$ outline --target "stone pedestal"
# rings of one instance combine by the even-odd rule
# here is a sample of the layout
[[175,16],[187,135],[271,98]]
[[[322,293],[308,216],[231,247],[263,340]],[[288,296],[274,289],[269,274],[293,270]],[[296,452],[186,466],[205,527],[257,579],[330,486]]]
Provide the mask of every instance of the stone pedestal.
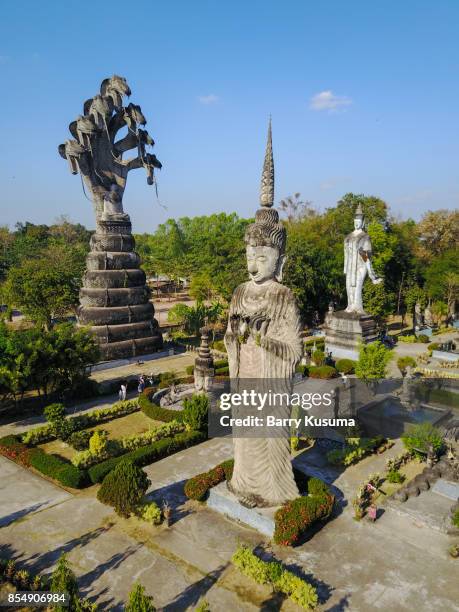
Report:
[[333,359],[346,358],[357,360],[359,355],[359,345],[362,343],[370,343],[377,339],[376,323],[373,316],[367,314],[349,313],[345,311],[336,311],[327,314],[325,322],[325,350],[331,351]]
[[162,338],[157,321],[154,317],[154,309],[150,299],[150,291],[146,284],[145,273],[139,268],[140,258],[134,251],[135,243],[128,214],[121,218],[99,219],[96,232],[91,238],[91,250],[87,258],[87,268],[80,293],[80,303],[78,319],[80,325],[89,325],[100,347],[102,360],[123,359],[151,353],[162,348]]

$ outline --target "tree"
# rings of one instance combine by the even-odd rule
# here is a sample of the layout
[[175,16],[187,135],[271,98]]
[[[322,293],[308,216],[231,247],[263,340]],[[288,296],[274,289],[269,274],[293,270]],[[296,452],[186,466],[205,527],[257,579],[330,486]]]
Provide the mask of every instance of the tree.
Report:
[[129,595],[129,599],[128,603],[125,608],[125,612],[155,612],[156,609],[153,603],[153,598],[147,595],[143,586],[138,582],[136,582],[133,587]]
[[279,203],[278,210],[285,215],[288,221],[298,220],[307,216],[312,216],[316,214],[309,201],[304,201],[300,199],[301,194],[297,192],[293,196],[289,196],[283,199]]
[[41,252],[37,257],[23,260],[19,265],[9,270],[3,292],[9,304],[15,305],[22,310],[24,314],[47,330],[51,328],[53,319],[65,317],[69,312],[74,312],[79,302],[79,291],[81,284],[81,279],[85,265],[79,249],[73,249],[60,245],[53,245]]
[[374,316],[380,321],[384,320],[389,315],[394,312],[395,306],[395,298],[394,294],[388,291],[385,286],[385,282],[376,285],[367,281],[364,286],[363,297],[364,306],[366,311]]
[[388,363],[391,358],[391,351],[384,346],[380,341],[367,344],[362,344],[359,351],[359,357],[355,367],[356,376],[366,382],[373,380],[379,380],[385,378],[387,374],[387,367]]
[[406,310],[406,311],[410,313],[412,317],[412,321],[413,331],[415,326],[415,307],[418,302],[421,308],[422,309],[426,307],[427,301],[427,297],[425,292],[422,288],[417,285],[411,285],[406,288],[403,294]]
[[210,323],[216,321],[223,309],[222,305],[216,302],[208,306],[199,301],[193,308],[183,303],[177,304],[168,311],[168,320],[173,323],[184,324],[186,333],[187,332],[197,336],[201,327],[206,323],[206,321]]
[[206,394],[195,394],[190,398],[185,398],[184,403],[184,409],[181,416],[183,421],[190,430],[194,430],[203,431],[207,429],[208,420],[209,400]]
[[433,259],[427,269],[425,274],[426,278],[426,289],[429,296],[434,300],[446,302],[448,314],[454,313],[456,303],[459,293],[459,248],[454,249],[449,249]]
[[417,227],[417,234],[419,238],[418,252],[420,257],[427,261],[431,261],[434,257],[438,257],[447,251],[458,249],[459,241],[459,210],[452,211],[441,209],[436,211],[428,211],[422,218]]
[[190,296],[195,299],[199,302],[203,302],[212,300],[215,296],[215,292],[212,287],[212,281],[210,277],[207,273],[201,273],[199,274],[193,275],[190,283],[189,292]]
[[106,475],[98,492],[97,497],[102,503],[113,506],[117,514],[127,518],[135,509],[146,492],[151,483],[145,472],[131,461],[127,460],[121,460],[113,470]]
[[76,612],[80,610],[79,603],[79,595],[76,577],[68,562],[66,554],[64,552],[59,559],[58,563],[52,574],[50,589],[52,593],[67,593],[69,597],[69,607],[58,605],[53,607],[53,609],[62,612],[68,611],[72,612]]

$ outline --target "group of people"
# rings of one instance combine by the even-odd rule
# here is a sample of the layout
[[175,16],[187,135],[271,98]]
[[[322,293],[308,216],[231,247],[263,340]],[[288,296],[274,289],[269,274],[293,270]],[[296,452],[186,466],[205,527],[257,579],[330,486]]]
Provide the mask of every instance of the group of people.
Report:
[[[143,392],[148,382],[148,386],[153,386],[154,382],[154,375],[151,373],[147,378],[142,374],[139,376],[137,390],[140,395]],[[127,397],[127,381],[123,381],[120,386],[119,393],[118,393],[120,401],[125,401]]]

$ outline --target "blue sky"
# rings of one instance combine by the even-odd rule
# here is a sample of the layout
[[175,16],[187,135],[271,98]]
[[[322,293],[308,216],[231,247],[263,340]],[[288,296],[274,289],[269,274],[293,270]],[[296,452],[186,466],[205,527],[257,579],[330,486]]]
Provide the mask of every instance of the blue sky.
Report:
[[231,211],[250,217],[256,209],[268,117],[272,113],[277,200],[297,191],[321,209],[334,204],[347,191],[383,197],[396,215],[418,217],[427,209],[459,207],[459,38],[459,3],[455,0],[317,1],[199,1],[75,2],[74,0],[2,2],[0,33],[0,67],[2,96],[0,166],[2,212],[1,225],[24,221],[50,223],[62,213],[93,228],[93,212],[82,192],[80,178],[70,174],[56,147],[68,137],[68,123],[81,113],[83,101],[97,93],[101,79],[116,73],[126,77],[133,92],[131,101],[140,104],[148,120],[147,128],[156,141],[155,151],[164,166],[159,176],[160,207],[142,169],[130,173],[123,203],[137,231],[150,231],[169,217]]

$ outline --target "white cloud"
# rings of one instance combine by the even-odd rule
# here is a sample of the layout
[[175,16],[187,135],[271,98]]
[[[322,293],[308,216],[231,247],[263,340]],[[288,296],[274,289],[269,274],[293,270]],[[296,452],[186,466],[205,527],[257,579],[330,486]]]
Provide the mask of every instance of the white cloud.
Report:
[[216,103],[219,99],[219,97],[214,94],[210,94],[208,95],[202,96],[198,96],[198,101],[202,104],[204,105],[208,105]]
[[314,95],[310,101],[310,109],[317,111],[326,111],[333,112],[351,105],[352,101],[349,97],[336,95],[330,90],[325,90]]

